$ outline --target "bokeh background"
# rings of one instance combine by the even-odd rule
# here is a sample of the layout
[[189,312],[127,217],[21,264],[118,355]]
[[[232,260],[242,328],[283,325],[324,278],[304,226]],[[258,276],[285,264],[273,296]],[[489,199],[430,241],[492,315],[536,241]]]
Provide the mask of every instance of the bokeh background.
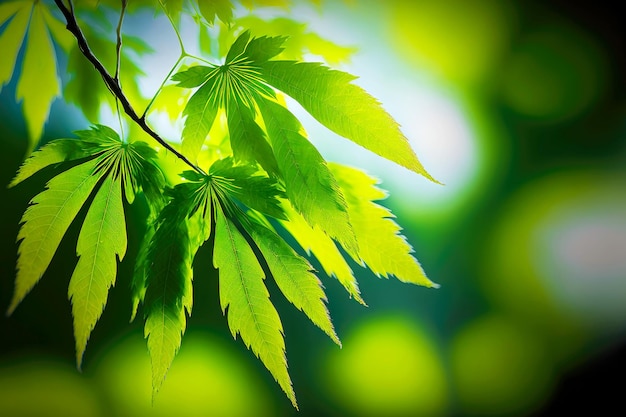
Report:
[[[378,177],[390,196],[384,203],[394,212],[425,271],[441,288],[433,290],[381,279],[353,264],[368,309],[352,301],[334,279],[324,278],[332,317],[344,347],[340,349],[281,297],[269,280],[270,291],[284,322],[288,361],[301,411],[296,412],[258,360],[238,341],[233,341],[219,307],[216,275],[206,262],[195,262],[194,309],[182,347],[154,404],[150,400],[150,365],[140,322],[129,323],[129,278],[142,229],[128,221],[129,249],[103,315],[91,337],[81,373],[75,369],[70,305],[65,291],[76,261],[73,248],[79,229],[72,226],[45,276],[11,317],[0,317],[0,416],[467,416],[545,416],[574,411],[618,415],[626,411],[623,395],[626,349],[626,53],[622,15],[607,2],[486,0],[326,1],[317,6],[303,4],[273,12],[307,23],[312,30],[341,45],[355,47],[352,56],[336,66],[361,77],[357,82],[376,97],[399,122],[428,171],[445,185],[437,185],[371,155],[322,128],[300,112],[310,137],[327,159],[357,166]],[[15,95],[16,77],[0,92],[0,213],[0,310],[8,305],[15,275],[18,223],[25,206],[55,172],[52,167],[12,190],[5,188],[24,157],[26,128]],[[66,136],[88,123],[76,109],[60,100],[54,103],[43,141]],[[157,64],[163,57],[150,56],[144,68],[168,73]],[[129,209],[128,217],[141,215]]]

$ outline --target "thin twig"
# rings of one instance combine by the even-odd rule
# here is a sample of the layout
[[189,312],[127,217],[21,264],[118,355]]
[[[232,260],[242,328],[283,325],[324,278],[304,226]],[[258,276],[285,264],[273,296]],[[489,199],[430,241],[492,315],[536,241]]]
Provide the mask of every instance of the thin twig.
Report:
[[66,29],[76,38],[79,49],[100,74],[105,84],[110,91],[120,102],[126,114],[139,126],[148,134],[160,144],[196,171],[204,175],[204,171],[190,161],[182,154],[175,149],[148,126],[144,118],[139,117],[123,92],[119,83],[115,78],[110,75],[104,66],[93,53],[76,19],[72,6],[71,0],[69,2],[70,8],[66,7],[61,0],[55,0],[55,3],[64,16],[67,22]]
[[121,0],[121,5],[122,5],[119,19],[118,24],[116,30],[117,39],[116,46],[116,69],[114,78],[119,82],[119,78],[121,63],[122,34],[122,26],[127,4],[127,0]]

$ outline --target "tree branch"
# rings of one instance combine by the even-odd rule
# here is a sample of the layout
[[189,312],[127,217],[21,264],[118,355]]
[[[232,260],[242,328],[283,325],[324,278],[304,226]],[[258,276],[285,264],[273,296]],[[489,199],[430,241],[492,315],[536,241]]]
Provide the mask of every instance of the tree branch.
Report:
[[140,117],[136,112],[123,92],[118,79],[110,75],[107,70],[94,54],[90,48],[86,39],[77,21],[72,8],[70,0],[70,8],[66,7],[62,0],[55,0],[56,5],[63,14],[67,22],[66,29],[76,38],[79,49],[82,53],[100,74],[105,84],[111,93],[118,99],[127,115],[139,126],[154,139],[160,144],[196,171],[204,175],[204,171],[190,161],[182,154],[175,149],[146,124],[145,114]]

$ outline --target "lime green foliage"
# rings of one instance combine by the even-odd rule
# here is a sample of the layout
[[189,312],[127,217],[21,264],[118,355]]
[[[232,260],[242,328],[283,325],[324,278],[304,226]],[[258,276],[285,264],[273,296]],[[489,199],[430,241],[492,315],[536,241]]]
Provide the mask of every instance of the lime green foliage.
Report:
[[154,150],[141,142],[129,144],[123,143],[116,132],[107,127],[98,125],[89,130],[76,132],[81,140],[61,139],[52,142],[33,154],[22,166],[12,184],[17,184],[46,166],[66,161],[87,158],[84,162],[59,174],[48,182],[47,189],[33,198],[30,206],[22,218],[22,226],[19,233],[18,271],[15,283],[15,291],[8,312],[12,312],[43,275],[50,263],[67,229],[99,183],[98,189],[89,207],[78,238],[77,253],[79,260],[69,283],[68,295],[71,300],[76,343],[77,363],[79,367],[89,337],[105,306],[109,288],[114,285],[117,272],[117,259],[121,260],[126,252],[126,226],[124,218],[123,194],[128,202],[132,202],[136,193],[145,188],[147,197],[154,195],[154,190],[163,188],[163,176],[153,162],[156,154]]
[[[42,1],[21,0],[0,4],[0,48],[9,59],[0,62],[0,86],[10,81],[19,49],[25,42],[24,63],[18,84],[18,97],[24,97],[24,114],[31,133],[40,134],[51,101],[60,89],[51,35],[67,56],[69,80],[64,87],[65,100],[78,105],[88,119],[96,121],[104,100],[131,123],[124,140],[113,129],[99,124],[76,133],[78,139],[57,139],[30,154],[9,186],[16,186],[34,175],[49,174],[48,166],[63,170],[48,181],[46,189],[35,196],[22,217],[14,294],[8,309],[10,314],[46,272],[70,224],[82,222],[75,250],[79,259],[69,282],[68,295],[72,305],[77,363],[80,368],[90,335],[103,312],[127,248],[126,213],[138,199],[148,209],[141,227],[144,231],[130,284],[132,305],[131,318],[142,317],[152,366],[152,393],[156,396],[182,343],[193,301],[194,261],[217,268],[219,276],[219,300],[233,336],[238,337],[262,361],[296,408],[296,399],[288,369],[281,319],[271,300],[265,279],[273,280],[286,299],[318,326],[335,344],[342,345],[332,323],[322,282],[307,257],[315,256],[326,276],[334,276],[345,288],[349,296],[365,306],[352,266],[367,266],[374,274],[428,287],[437,286],[427,278],[390,211],[374,202],[385,197],[372,178],[357,169],[328,163],[309,140],[301,124],[284,103],[285,94],[295,99],[324,126],[368,149],[430,179],[397,124],[375,99],[353,83],[355,76],[318,64],[284,60],[320,49],[341,61],[351,50],[327,45],[290,19],[265,21],[252,15],[246,19],[254,31],[242,30],[231,1],[144,0],[129,2],[123,13],[117,0],[77,0],[72,3],[80,12],[77,16],[61,2],[56,3],[70,23],[71,34]],[[167,15],[176,35],[186,13],[200,26],[199,36],[204,50],[210,49],[212,30],[219,30],[218,43],[231,39],[219,65],[188,55],[179,36],[181,54],[149,104],[145,104],[136,82],[142,71],[132,57],[152,50],[144,41],[122,33],[123,14],[157,5],[157,12]],[[152,110],[166,110],[172,120],[184,119],[181,144],[168,143],[146,123]],[[287,1],[242,1],[245,7],[266,5],[287,7]],[[210,244],[211,259],[194,259],[201,246]],[[112,25],[104,10],[120,12],[119,29]],[[269,29],[279,22],[292,40]],[[303,250],[292,248],[284,235],[290,234]],[[87,16],[90,25],[82,24],[81,15]]]
[[297,119],[287,110],[279,104],[269,101],[264,101],[261,105],[262,113],[280,170],[285,183],[287,195],[294,206],[304,217],[311,226],[318,226],[331,237],[339,241],[349,253],[356,253],[358,246],[348,219],[345,202],[333,176],[322,157],[313,145],[301,134],[303,130]]
[[283,330],[279,316],[269,299],[269,294],[263,282],[264,273],[255,255],[245,239],[222,210],[216,210],[215,250],[213,260],[215,266],[220,271],[220,303],[224,312],[228,309],[228,323],[234,337],[239,333],[247,347],[251,348],[273,375],[292,402],[297,407],[295,396],[287,369],[287,363],[285,355],[285,346],[282,334]]
[[321,123],[330,129],[379,155],[399,164],[432,180],[415,155],[398,125],[373,97],[352,82],[357,77],[340,71],[330,69],[320,64],[289,61],[269,61],[261,66],[262,74],[268,83],[295,99],[313,116]]
[[76,340],[77,362],[80,366],[89,336],[101,314],[105,305],[109,288],[114,285],[117,272],[116,258],[122,259],[126,251],[126,234],[121,183],[108,176],[97,193],[91,205],[87,214],[77,242],[77,253],[79,259],[70,281],[68,293],[72,301],[72,312],[74,319],[74,328]]
[[275,231],[271,230],[271,226],[267,222],[265,225],[250,221],[247,225],[247,230],[261,252],[276,283],[287,299],[296,307],[301,310],[337,344],[342,345],[331,322],[329,312],[324,304],[327,300],[320,281],[315,275],[312,267],[307,260],[296,253]]
[[57,26],[43,2],[34,2],[30,0],[17,0],[0,5],[0,25],[9,20],[7,27],[0,35],[0,48],[3,52],[3,59],[0,65],[0,88],[11,79],[15,65],[18,53],[25,40],[24,58],[16,92],[16,100],[23,102],[23,111],[27,125],[29,137],[29,153],[33,149],[41,137],[44,125],[47,119],[51,103],[60,92],[60,84],[56,70],[56,58],[54,49],[48,29],[49,24],[54,27],[53,33],[57,33]]
[[364,262],[375,275],[386,277],[393,275],[403,282],[418,284],[429,287],[438,286],[429,280],[418,262],[411,254],[413,250],[400,233],[401,229],[392,219],[394,217],[389,210],[373,202],[385,198],[387,194],[375,186],[377,180],[356,169],[331,163],[331,170],[335,173],[346,196],[352,226],[360,244],[358,254],[355,260]]

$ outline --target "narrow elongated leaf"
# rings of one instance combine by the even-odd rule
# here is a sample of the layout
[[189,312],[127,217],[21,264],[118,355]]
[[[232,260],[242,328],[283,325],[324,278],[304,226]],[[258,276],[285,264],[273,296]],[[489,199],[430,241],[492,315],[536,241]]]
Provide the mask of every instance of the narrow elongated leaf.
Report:
[[304,312],[310,320],[326,333],[336,344],[341,345],[330,319],[325,303],[327,299],[320,281],[312,272],[313,268],[305,259],[300,256],[279,236],[267,227],[255,222],[246,222],[247,230],[260,250],[278,287],[288,300],[297,308]]
[[156,230],[154,224],[156,220],[153,216],[147,218],[147,226],[142,239],[137,256],[131,282],[131,300],[132,304],[130,322],[134,321],[138,310],[139,304],[144,302],[146,290],[147,275],[149,266],[149,261],[148,257],[150,246]]
[[198,154],[210,130],[217,115],[219,108],[218,104],[211,98],[214,93],[216,77],[208,77],[208,79],[193,95],[188,102],[184,110],[184,114],[186,117],[184,128],[182,134],[182,147],[183,153],[191,158],[195,158]]
[[246,240],[222,211],[216,209],[216,225],[214,255],[213,260],[215,268],[219,268],[219,281],[220,303],[224,314],[228,308],[227,319],[234,338],[239,333],[246,346],[251,349],[261,360],[279,384],[297,409],[295,395],[287,369],[287,363],[285,355],[285,346],[282,334],[283,328],[277,312],[269,299],[269,294],[263,282],[264,273],[254,253]]
[[74,329],[76,344],[77,365],[80,369],[82,358],[88,339],[106,304],[109,288],[114,285],[117,273],[117,258],[121,261],[125,255],[127,243],[121,185],[120,181],[108,176],[96,194],[87,214],[77,242],[77,255],[80,257],[69,284],[68,295],[72,303],[72,314],[74,318]]
[[283,226],[296,240],[301,247],[308,253],[313,253],[325,272],[329,276],[335,276],[347,291],[349,295],[362,305],[366,305],[360,294],[357,282],[350,267],[333,241],[321,230],[317,227],[311,227],[304,219],[304,218],[293,209],[287,201],[282,206],[290,221],[280,221]]
[[40,149],[31,154],[20,167],[16,175],[8,186],[13,187],[46,167],[62,162],[81,158],[87,155],[80,141],[72,139],[57,139],[47,144]]
[[268,83],[295,99],[315,118],[329,129],[375,153],[426,177],[431,180],[435,181],[426,171],[411,148],[409,142],[393,119],[383,108],[378,101],[360,87],[352,83],[356,77],[344,72],[334,70],[317,63],[301,63],[293,61],[269,61],[261,64],[261,72]]
[[40,2],[36,2],[31,17],[26,45],[26,49],[20,79],[17,85],[16,96],[17,101],[23,100],[23,112],[25,117],[30,139],[28,153],[33,149],[40,138],[46,121],[48,117],[50,107],[52,102],[60,93],[60,85],[56,70],[56,61],[54,48],[46,27],[43,12],[44,5]]
[[153,399],[162,385],[168,370],[180,346],[183,334],[186,328],[186,319],[185,312],[191,315],[192,303],[192,265],[193,255],[191,251],[187,223],[184,219],[166,217],[157,230],[151,243],[147,256],[147,277],[144,304],[146,318],[144,332],[147,342],[152,364],[152,377]]
[[390,275],[396,276],[400,281],[432,287],[439,287],[427,278],[419,263],[411,254],[413,250],[404,237],[400,234],[401,229],[393,220],[393,216],[389,210],[373,202],[385,198],[386,194],[375,186],[377,180],[356,169],[336,164],[329,164],[342,188],[348,204],[348,210],[355,233],[359,242],[359,249],[357,262],[362,261],[378,276],[388,277]]
[[274,155],[272,149],[266,139],[264,131],[255,122],[252,110],[234,101],[231,111],[227,112],[227,119],[231,146],[235,160],[249,162],[253,164],[259,163],[267,173],[271,175],[278,175],[278,166]]
[[235,60],[241,58],[250,39],[250,31],[243,31],[237,38],[233,43],[227,53],[225,60],[225,64],[230,65]]
[[358,245],[350,224],[345,202],[340,190],[333,176],[322,157],[314,146],[302,135],[303,130],[299,122],[287,109],[276,103],[265,99],[260,105],[261,111],[278,165],[284,181],[287,195],[294,206],[312,226],[318,226],[330,236],[340,242],[349,253],[357,253]]
[[19,51],[24,39],[32,9],[32,3],[21,1],[16,1],[0,5],[0,27],[9,17],[11,20],[0,35],[0,51],[2,51],[2,58],[0,61],[0,92],[5,84],[9,82],[12,76]]
[[23,224],[18,234],[18,240],[21,240],[18,251],[17,270],[14,294],[8,310],[10,315],[24,297],[42,277],[53,257],[56,250],[69,226],[74,219],[89,196],[100,177],[92,174],[96,166],[96,160],[92,160],[72,168],[58,175],[48,182],[47,189],[34,197],[31,201],[32,205],[28,207],[21,220]]

